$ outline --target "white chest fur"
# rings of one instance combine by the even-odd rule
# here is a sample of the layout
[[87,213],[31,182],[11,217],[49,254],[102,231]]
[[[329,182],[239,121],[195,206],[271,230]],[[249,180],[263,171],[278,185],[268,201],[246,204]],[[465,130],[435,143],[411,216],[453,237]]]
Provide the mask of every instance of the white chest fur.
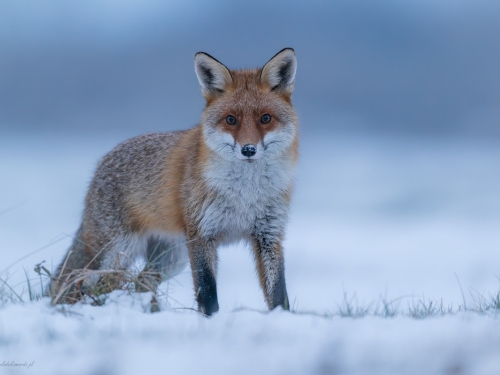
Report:
[[271,215],[278,220],[286,221],[288,209],[288,203],[283,193],[290,188],[293,180],[294,167],[292,162],[285,158],[268,160],[264,159],[257,160],[253,163],[239,160],[226,160],[221,158],[213,162],[206,168],[204,177],[209,188],[216,192],[215,197],[204,204],[199,219],[201,232],[205,235],[225,234],[230,239],[240,239],[242,235],[250,234],[254,227],[256,219],[261,218],[266,215]]

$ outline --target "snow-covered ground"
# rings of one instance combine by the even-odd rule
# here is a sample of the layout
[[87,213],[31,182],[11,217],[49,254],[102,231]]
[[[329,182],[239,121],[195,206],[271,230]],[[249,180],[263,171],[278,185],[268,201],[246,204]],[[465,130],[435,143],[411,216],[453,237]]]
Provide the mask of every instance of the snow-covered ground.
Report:
[[[49,374],[235,374],[316,374],[320,375],[349,374],[498,374],[500,369],[498,319],[486,316],[468,315],[420,320],[399,317],[392,319],[368,317],[361,319],[334,318],[330,320],[312,316],[299,316],[280,311],[264,314],[253,312],[222,312],[209,320],[194,313],[164,311],[154,314],[145,313],[138,299],[118,298],[118,303],[112,300],[105,307],[75,306],[72,310],[74,315],[65,316],[56,312],[44,301],[28,306],[12,306],[1,311],[2,360],[33,363],[31,368],[2,368],[2,373],[22,374],[26,373]],[[117,296],[116,291],[109,300]]]
[[[469,312],[417,320],[403,315],[408,309],[433,300],[447,308],[471,307],[500,290],[500,145],[494,141],[480,141],[340,136],[315,137],[305,136],[286,244],[286,273],[289,298],[295,310],[327,314],[329,318],[276,311],[266,315],[252,310],[265,310],[250,252],[242,245],[222,248],[218,281],[220,314],[208,320],[189,310],[167,308],[194,307],[189,270],[162,287],[169,294],[161,313],[146,314],[148,295],[129,296],[115,291],[104,306],[77,305],[61,313],[50,307],[47,300],[21,305],[7,304],[0,311],[0,373],[75,374],[136,374],[154,372],[169,374],[379,374],[500,374],[500,320],[493,311],[483,315]],[[97,139],[88,137],[24,137],[12,135],[0,138],[0,276],[28,301],[23,267],[34,278],[33,266],[45,259],[48,268],[58,265],[78,225],[86,187],[98,158],[120,141],[117,135]],[[339,317],[339,312],[345,311],[345,295],[352,306],[375,310],[388,301],[400,313],[395,317],[367,316],[357,319]],[[30,367],[1,366],[2,362],[35,363]]]

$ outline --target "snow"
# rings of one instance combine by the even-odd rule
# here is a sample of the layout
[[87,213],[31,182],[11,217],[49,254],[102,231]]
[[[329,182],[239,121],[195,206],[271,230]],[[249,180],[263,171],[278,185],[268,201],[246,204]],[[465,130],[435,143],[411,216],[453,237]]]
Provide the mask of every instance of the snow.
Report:
[[[389,319],[366,317],[362,319],[332,318],[294,315],[280,310],[266,314],[248,311],[232,312],[223,311],[209,320],[193,312],[180,312],[164,311],[154,314],[144,313],[138,295],[134,298],[114,292],[105,306],[78,305],[71,309],[72,315],[66,316],[53,310],[46,299],[27,306],[10,306],[1,312],[2,359],[20,362],[34,362],[32,372],[51,374],[135,374],[157,372],[168,374],[384,374],[497,374],[500,369],[498,319],[490,316],[467,315],[419,320],[400,317]],[[6,373],[24,373],[29,369],[8,368]]]
[[[0,374],[135,374],[157,372],[171,374],[493,374],[500,373],[500,350],[499,317],[494,313],[459,312],[453,315],[415,319],[401,313],[421,301],[436,301],[457,310],[464,302],[472,307],[481,296],[495,295],[499,291],[500,237],[500,149],[494,141],[453,139],[376,138],[344,136],[316,138],[304,136],[297,183],[285,247],[287,283],[291,305],[299,312],[310,311],[315,314],[292,314],[279,310],[267,314],[249,251],[242,244],[221,249],[218,284],[221,312],[209,320],[186,308],[194,307],[190,270],[162,286],[165,293],[160,313],[148,313],[149,295],[114,291],[102,307],[80,304],[62,309],[51,308],[47,299],[21,304],[6,303],[0,310]],[[44,259],[48,268],[54,268],[61,259],[78,224],[87,183],[98,158],[120,141],[118,134],[98,139],[82,136],[68,138],[12,135],[0,138],[0,171],[2,178],[0,201],[0,276],[28,301],[23,267],[30,274],[35,291],[39,288],[32,268]],[[337,315],[346,295],[354,306],[375,308],[382,300],[395,302],[399,312],[395,317],[370,316],[354,319]],[[30,368],[1,365],[5,363],[35,363]]]

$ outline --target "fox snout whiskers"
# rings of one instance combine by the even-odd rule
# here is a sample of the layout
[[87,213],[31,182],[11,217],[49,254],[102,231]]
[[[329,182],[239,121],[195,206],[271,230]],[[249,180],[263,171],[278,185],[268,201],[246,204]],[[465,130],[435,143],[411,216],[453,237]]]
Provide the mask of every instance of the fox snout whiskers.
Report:
[[267,150],[270,145],[273,144],[279,144],[283,142],[276,140],[273,141],[270,141],[266,143],[262,143],[264,151],[265,150]]
[[219,152],[227,151],[225,150],[228,149],[232,152],[234,152],[235,145],[230,143],[223,143],[218,147],[216,151]]

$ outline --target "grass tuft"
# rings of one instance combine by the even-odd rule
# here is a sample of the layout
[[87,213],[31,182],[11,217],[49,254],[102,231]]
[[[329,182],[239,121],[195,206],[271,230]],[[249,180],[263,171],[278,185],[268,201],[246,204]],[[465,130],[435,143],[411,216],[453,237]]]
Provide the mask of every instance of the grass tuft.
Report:
[[[358,319],[369,316],[382,318],[407,317],[419,320],[437,317],[450,316],[465,312],[483,315],[500,314],[500,290],[494,294],[486,294],[470,288],[469,292],[470,296],[467,300],[459,282],[462,298],[462,303],[457,305],[445,304],[443,300],[438,300],[422,298],[417,299],[413,296],[403,296],[393,299],[389,299],[383,295],[367,304],[359,304],[356,293],[350,295],[344,291],[342,300],[333,311],[328,310],[323,313],[298,309],[298,302],[295,298],[291,308],[291,313],[298,315],[311,315],[331,319],[336,317]],[[74,303],[81,300],[96,306],[101,306],[105,304],[109,293],[113,290],[124,290],[130,293],[153,292],[151,304],[151,312],[159,311],[158,297],[168,302],[169,296],[157,288],[160,282],[158,273],[151,271],[147,266],[143,271],[131,270],[92,270],[86,269],[71,273],[57,294],[52,296],[52,304],[56,305],[56,310],[66,314],[73,314],[65,303]],[[53,274],[40,262],[34,266],[35,278],[30,278],[25,269],[25,286],[30,302],[37,301],[48,294],[43,287],[49,280],[54,280]],[[10,304],[25,304],[24,291],[19,294],[8,282],[8,277],[0,278],[0,307]],[[232,311],[257,311],[261,313],[268,313],[268,311],[251,309],[241,307]],[[40,290],[36,290],[38,282]],[[176,308],[183,309],[193,310],[190,308]]]

